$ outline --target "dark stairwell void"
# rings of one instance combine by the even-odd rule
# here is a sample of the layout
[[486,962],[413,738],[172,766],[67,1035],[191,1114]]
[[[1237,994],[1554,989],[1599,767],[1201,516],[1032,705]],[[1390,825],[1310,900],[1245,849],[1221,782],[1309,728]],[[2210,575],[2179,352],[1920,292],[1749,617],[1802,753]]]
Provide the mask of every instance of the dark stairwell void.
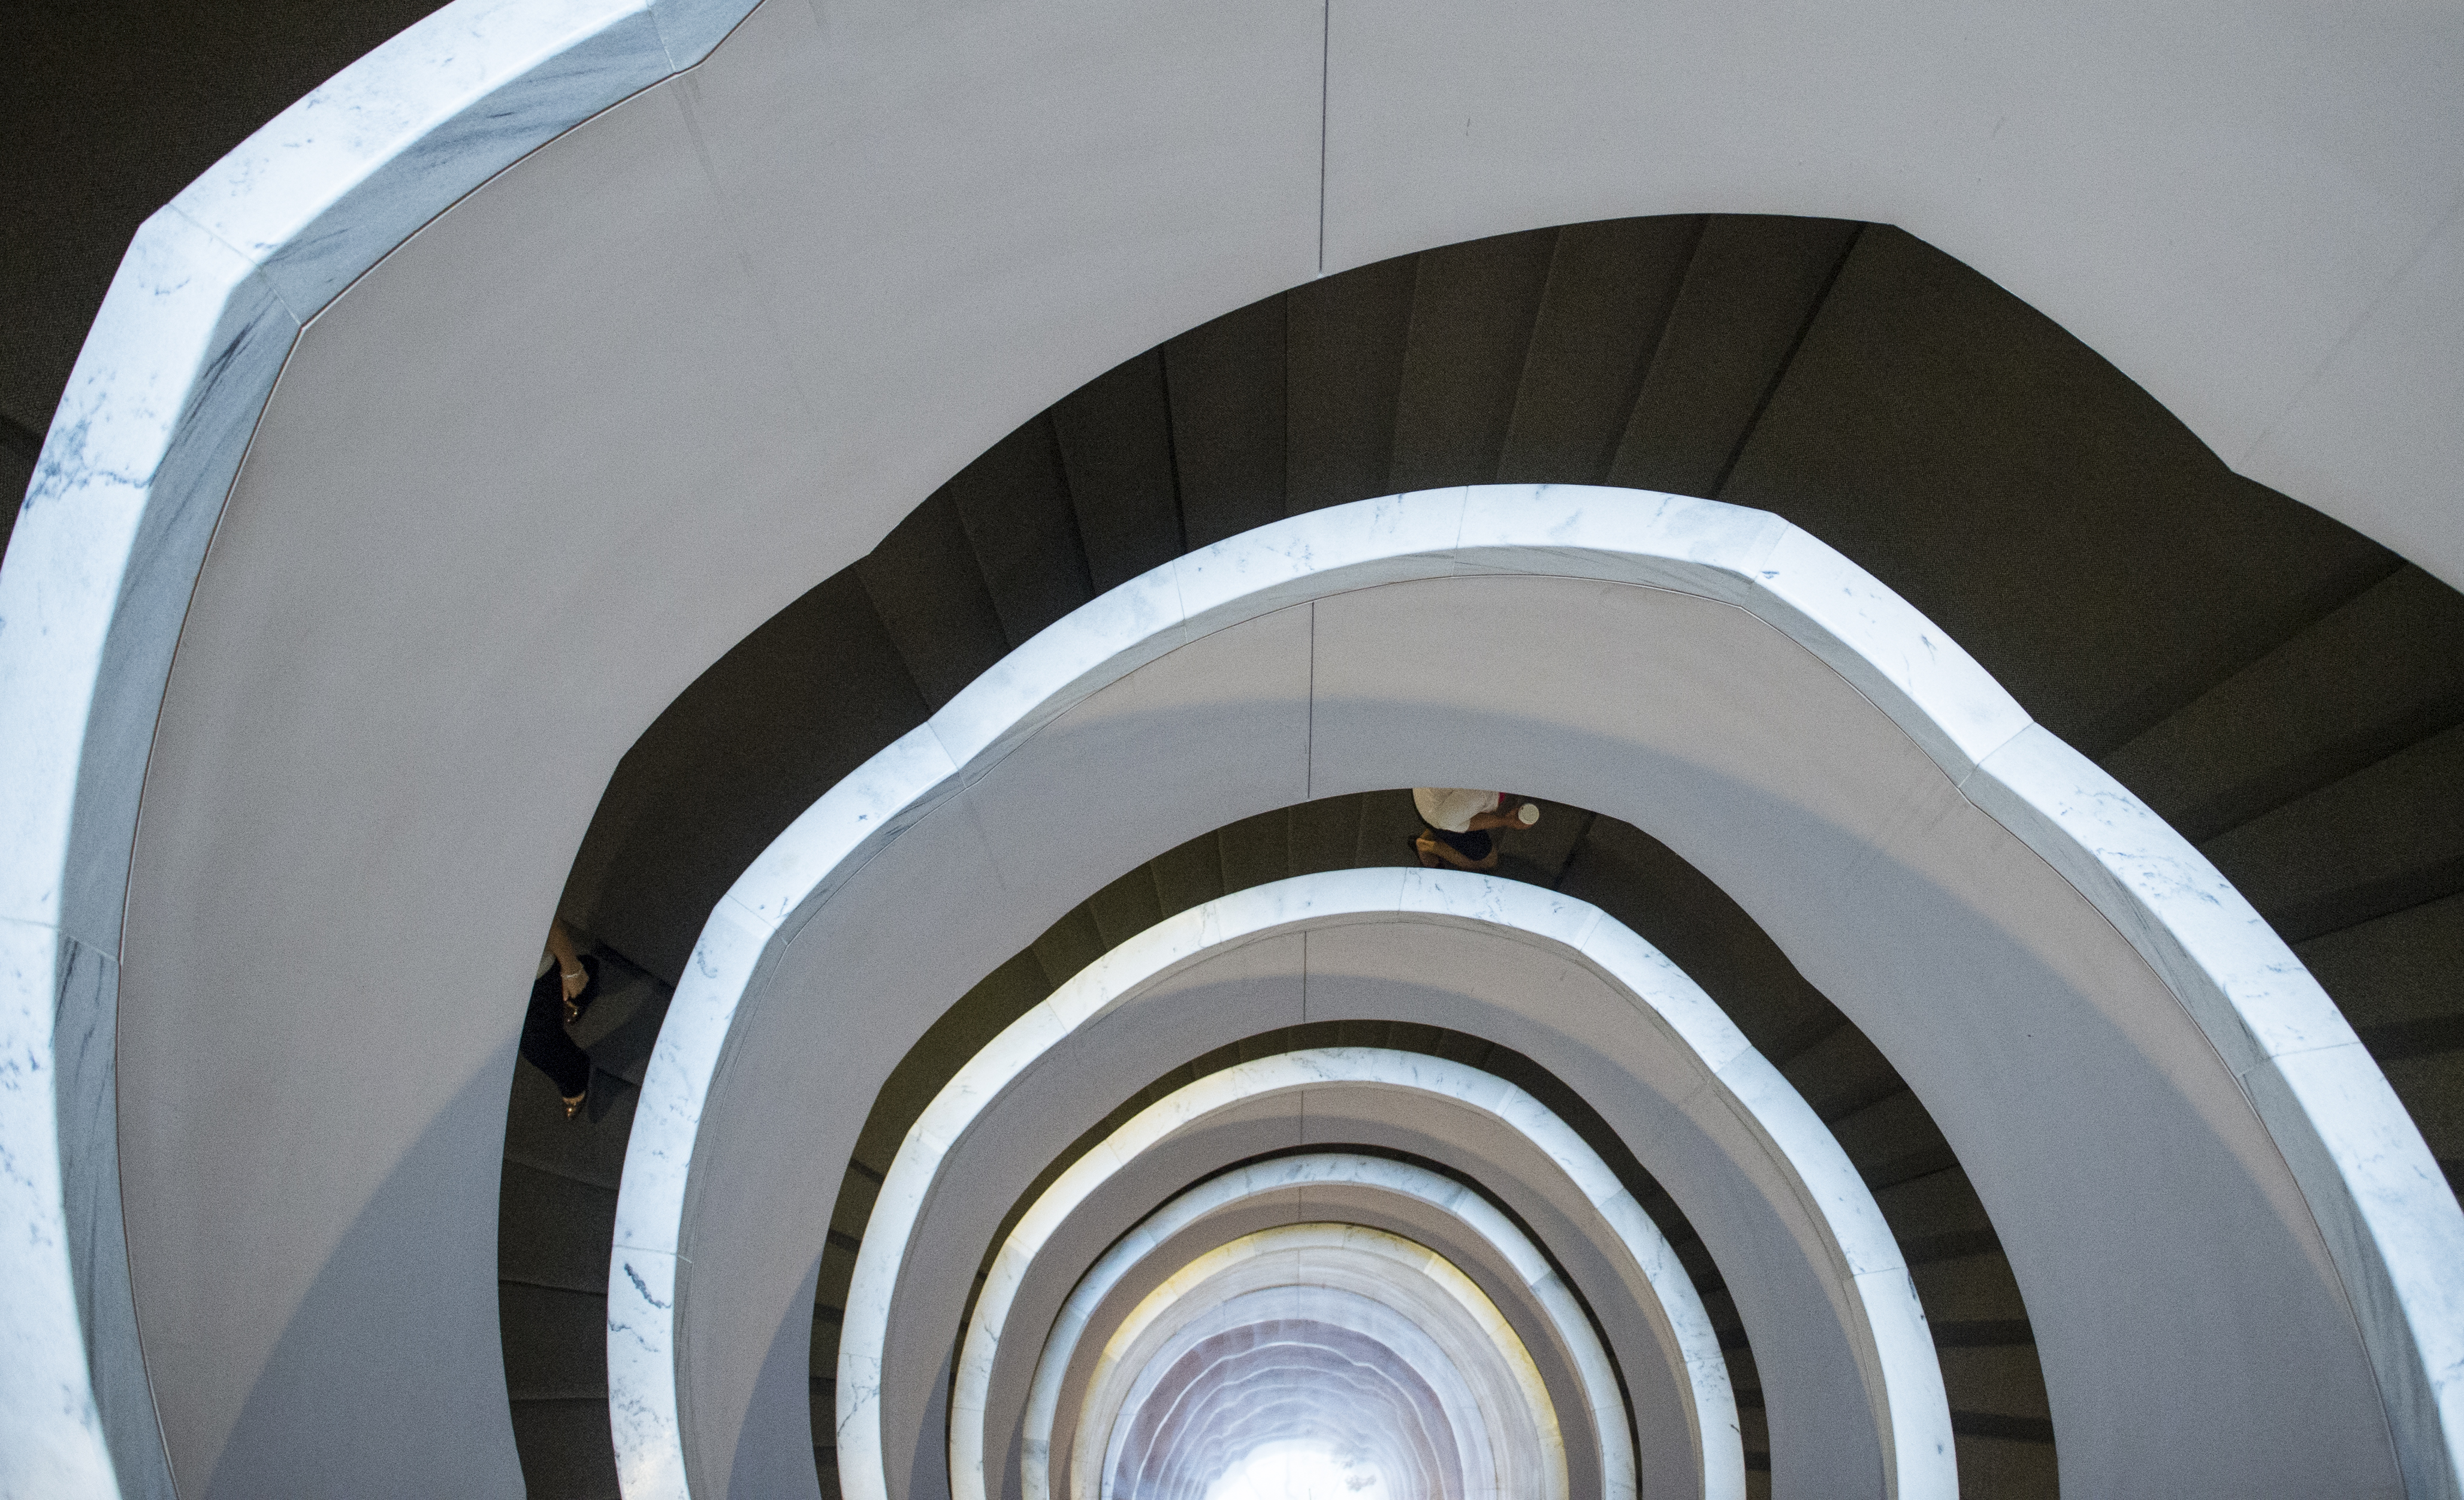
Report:
[[[646,732],[613,775],[564,893],[567,920],[658,980],[672,982],[705,915],[737,871],[811,800],[1045,624],[1146,566],[1281,517],[1401,489],[1494,480],[1601,482],[1698,494],[1778,512],[1840,549],[1952,632],[2033,714],[2182,826],[2287,935],[2362,1031],[2452,1176],[2464,1168],[2464,999],[2451,979],[2464,956],[2464,601],[2363,537],[2227,469],[2145,393],[2056,325],[1966,267],[1886,225],[1716,216],[1612,221],[1476,241],[1333,276],[1217,319],[1099,377],[1000,442],[928,498],[864,561],[821,583],[715,664]],[[508,1380],[516,1390],[574,1389],[525,1373],[548,1356],[507,1301]],[[536,1495],[614,1492],[548,1483],[550,1441],[517,1403],[517,1432]],[[1965,1493],[2031,1493],[2035,1470],[2014,1459],[2013,1478],[1962,1453]],[[2007,1360],[1990,1297],[1971,1319],[1940,1310],[1932,1316],[1978,1325],[1957,1360]],[[1945,1252],[1991,1234],[1980,1214],[1943,1240]],[[510,1220],[499,1238],[509,1268],[529,1252]],[[521,1073],[508,1140],[529,1128]],[[581,1364],[603,1359],[595,1327]]]

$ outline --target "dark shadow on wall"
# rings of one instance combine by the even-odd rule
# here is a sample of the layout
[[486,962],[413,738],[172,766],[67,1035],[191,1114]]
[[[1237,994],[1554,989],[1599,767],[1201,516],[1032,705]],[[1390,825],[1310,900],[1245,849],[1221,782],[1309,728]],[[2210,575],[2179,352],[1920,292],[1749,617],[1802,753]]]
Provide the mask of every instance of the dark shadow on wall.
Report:
[[[329,1255],[254,1379],[229,1440],[208,1472],[183,1489],[209,1500],[264,1500],[270,1496],[430,1500],[439,1495],[521,1500],[525,1493],[508,1412],[496,1317],[496,1207],[510,1036],[497,1065],[481,1069],[423,1128]],[[411,1281],[400,1274],[407,1246],[420,1246],[426,1273]],[[388,1329],[393,1339],[379,1345],[364,1331]]]

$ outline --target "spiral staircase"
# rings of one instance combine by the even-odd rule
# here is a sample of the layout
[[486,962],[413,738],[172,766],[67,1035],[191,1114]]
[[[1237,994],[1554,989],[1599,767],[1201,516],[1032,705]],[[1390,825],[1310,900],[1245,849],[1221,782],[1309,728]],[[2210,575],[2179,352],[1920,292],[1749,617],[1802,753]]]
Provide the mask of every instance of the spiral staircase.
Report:
[[[604,1336],[609,1238],[631,1111],[660,1019],[706,914],[745,864],[812,800],[1045,627],[1102,592],[1180,554],[1284,517],[1384,493],[1494,481],[1604,483],[1713,497],[1779,513],[1868,568],[1963,643],[2035,718],[2101,764],[2197,844],[2291,942],[2358,1028],[2451,1177],[2464,1169],[2464,997],[2452,984],[2464,933],[2464,598],[2351,531],[2228,470],[2154,401],[2077,341],[1977,274],[1887,225],[1716,215],[1582,224],[1458,245],[1332,276],[1230,314],[1111,369],[1015,430],[928,498],[871,553],[769,620],[681,694],[617,767],[573,869],[562,906],[608,965],[603,997],[576,1031],[601,1070],[585,1119],[565,1123],[543,1076],[521,1065],[509,1102],[499,1226],[499,1314],[521,1467],[533,1496],[614,1496]],[[2020,1290],[1984,1210],[1935,1123],[1885,1059],[1719,888],[1638,827],[1553,803],[1501,872],[1596,903],[1690,972],[1809,1100],[1874,1191],[1914,1271],[1948,1391],[1964,1495],[2054,1494],[2057,1433]],[[813,1312],[814,1432],[828,1434],[838,1321],[873,1192],[913,1116],[979,1044],[1093,959],[1161,918],[1229,892],[1309,871],[1410,862],[1411,804],[1398,789],[1305,804],[1235,824],[1130,868],[960,998],[888,1080],[845,1174]],[[1750,1348],[1710,1260],[1665,1196],[1642,1193],[1719,1319],[1746,1423],[1750,1482],[1768,1492],[1768,1455]],[[1339,1042],[1440,1051],[1454,1043],[1400,1027],[1259,1039],[1273,1050]],[[1551,1081],[1512,1055],[1465,1057],[1540,1092]],[[1232,1059],[1216,1057],[1120,1100],[1122,1111]],[[815,1453],[834,1495],[834,1453]]]

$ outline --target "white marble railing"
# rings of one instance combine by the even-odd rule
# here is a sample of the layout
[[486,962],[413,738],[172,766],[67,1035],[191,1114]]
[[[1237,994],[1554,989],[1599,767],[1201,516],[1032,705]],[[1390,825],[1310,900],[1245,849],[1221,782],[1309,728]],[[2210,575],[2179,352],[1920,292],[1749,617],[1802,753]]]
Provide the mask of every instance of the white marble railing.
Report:
[[604,108],[700,60],[752,8],[752,0],[458,0],[413,24],[282,112],[146,220],[128,248],[61,396],[0,573],[0,1052],[37,1064],[0,1093],[0,1135],[18,1169],[0,1175],[0,1221],[11,1225],[0,1268],[14,1290],[0,1308],[0,1478],[45,1496],[169,1495],[170,1479],[137,1344],[121,1225],[111,1078],[120,930],[140,783],[180,624],[242,453],[299,328],[419,227],[509,164]]
[[[740,1357],[677,1347],[675,1304],[707,1294],[700,1335],[718,1341],[742,1292],[786,1271],[787,1232],[729,1227],[680,1275],[686,1187],[726,1097],[714,1090],[723,1051],[766,1081],[832,1034],[862,1035],[882,974],[842,943],[840,925],[896,889],[897,915],[939,933],[935,964],[989,968],[1001,849],[964,842],[962,819],[1023,828],[1015,797],[1106,802],[1109,844],[1166,847],[1207,808],[1263,810],[1270,792],[1174,782],[1171,717],[1145,718],[1136,749],[1109,748],[1095,729],[1136,698],[1257,691],[1228,666],[1301,651],[1306,714],[1179,712],[1235,782],[1297,762],[1308,796],[1409,782],[1519,785],[1641,823],[1724,884],[1910,1079],[1978,1183],[2028,1296],[2057,1421],[2157,1409],[2202,1443],[2081,1453],[2083,1464],[2211,1474],[2222,1454],[2275,1469],[2384,1464],[2387,1441],[2421,1493],[2453,1486],[2464,1335],[2453,1278],[2464,1221],[2417,1132],[2323,992],[2214,869],[2115,782],[2035,725],[1952,641],[1851,562],[1776,518],[1695,499],[1569,487],[1493,486],[1397,496],[1303,516],[1176,560],[1059,621],[821,800],[754,863],[712,916],[660,1043],[627,1160],[612,1281],[610,1366],[628,1495],[681,1494],[686,1446],[673,1398],[680,1366]],[[736,1193],[789,1191],[739,1158],[699,1211],[728,1215]],[[1036,823],[1044,866],[1073,870],[1095,833]],[[785,1003],[747,1006],[764,985],[828,983],[838,996],[827,1016]],[[2248,1345],[2221,1365],[2210,1341],[2140,1335],[2185,1317]],[[2243,1247],[2221,1270],[2197,1248],[2221,1234]],[[1716,608],[1740,610],[1774,634],[1739,633]],[[2253,1325],[2228,1310],[2255,1297],[2275,1314]],[[2176,1140],[2167,1154],[2130,1149],[2149,1130]],[[1272,624],[1306,604],[1305,632]]]
[[[1371,46],[1331,50],[1312,6],[1290,15],[1306,46],[1274,77],[1226,70],[1188,96],[1244,99],[1287,84],[1282,254],[1245,280],[1205,234],[1158,234],[1155,201],[1086,184],[1153,181],[1182,142],[1124,159],[1102,132],[1036,139],[1039,201],[1102,202],[1086,238],[1020,306],[1045,342],[1005,344],[1027,376],[967,407],[1030,413],[1062,393],[1033,385],[1057,367],[1091,370],[1254,294],[1393,254],[1549,223],[1738,205],[1887,218],[1977,266],[2111,357],[2239,468],[2372,533],[2451,582],[2461,576],[2452,514],[2458,218],[2452,177],[2453,41],[2436,13],[2325,34],[2290,11],[2221,33],[2186,19],[2159,38],[2059,7],[2034,14],[2025,46],[1999,30],[1944,30],[1923,13],[1801,16],[1835,46],[1804,46],[1802,27],[1748,36],[1705,11],[1674,31],[1630,8],[1594,6],[1566,27],[1531,29],[1510,6],[1468,12],[1427,55]],[[53,1084],[18,1083],[0,1103],[0,1134],[20,1164],[0,1197],[15,1295],[0,1318],[0,1411],[44,1414],[7,1429],[11,1471],[47,1493],[99,1493],[114,1483],[99,1423],[153,1445],[119,1246],[108,1102],[119,915],[140,778],[180,619],[240,453],[298,326],[412,232],[538,143],[701,57],[750,8],[729,0],[457,0],[285,113],[140,232],[70,382],[0,574],[0,844],[11,854],[0,875],[0,1048]],[[2407,1348],[2380,1361],[2416,1485],[2446,1474],[2447,1393],[2395,1367],[2447,1370],[2453,1361]],[[1106,336],[1049,358],[1051,289],[1092,287],[1122,308]],[[878,56],[842,38],[778,71],[770,104],[821,93]],[[2346,85],[2288,127],[2258,79],[2296,55]],[[2365,1260],[2446,1255],[2448,1241],[2375,1223],[2338,1254]],[[962,92],[1014,55],[998,31],[971,33],[935,86]],[[1988,78],[1947,111],[1911,119],[1910,79]],[[864,212],[845,215],[865,262],[903,265],[900,241]],[[2318,1159],[2412,1152],[2365,1121]],[[2212,180],[2218,139],[2248,143],[2224,168],[2251,191],[2177,192],[2188,176]],[[2321,1099],[2370,1086],[2316,1070],[2264,1089]],[[2358,1298],[2420,1320],[2419,1288],[2377,1279]],[[1106,83],[1128,96],[1156,76],[1151,52],[1128,53]],[[1686,142],[1680,151],[1568,150],[1608,137]],[[137,1493],[167,1486],[158,1451],[118,1481]],[[2234,129],[2174,133],[2186,98]],[[917,232],[949,242],[964,215],[910,214]],[[1454,129],[1454,99],[1478,95],[1483,131]],[[1120,259],[1124,240],[1205,249]],[[1223,166],[1177,174],[1223,197]],[[2127,75],[2122,91],[2081,95],[2077,79]],[[2092,225],[2113,254],[2079,254],[2078,226]],[[823,341],[811,357],[844,368],[850,348]],[[1256,158],[1257,121],[1241,119],[1241,162]],[[972,164],[979,155],[936,137],[925,149]],[[978,130],[1031,113],[1011,97]],[[574,224],[533,202],[548,238]],[[928,280],[915,307],[945,301],[947,283]],[[1825,66],[1840,46],[1875,66]],[[796,137],[787,174],[813,165]],[[884,137],[846,130],[860,154]],[[871,420],[898,445],[913,429]]]
[[[944,1166],[988,1108],[1046,1058],[1139,999],[1152,982],[1266,935],[1328,924],[1434,918],[1493,928],[1573,953],[1604,974],[1641,1018],[1632,1047],[1675,1050],[1684,1082],[1663,1088],[1676,1094],[1707,1085],[1713,1101],[1693,1110],[1749,1121],[1749,1137],[1730,1142],[1740,1182],[1781,1180],[1784,1192],[1817,1207],[1836,1278],[1827,1294],[1859,1312],[1860,1333],[1889,1416],[1883,1449],[1904,1455],[1899,1492],[1916,1496],[1951,1482],[1940,1375],[1895,1242],[1846,1157],[1798,1096],[1696,986],[1649,945],[1589,904],[1463,872],[1362,870],[1303,877],[1236,893],[1181,914],[1121,945],[1009,1026],[955,1075],[909,1133],[878,1195],[849,1290],[840,1344],[838,1452],[842,1486],[851,1497],[886,1497],[878,1396],[885,1341],[911,1237],[926,1202],[944,1193]],[[1690,1434],[1709,1494],[1743,1474],[1718,1347],[1690,1284],[1656,1229],[1595,1156],[1539,1104],[1508,1088],[1515,1118],[1589,1196],[1660,1300],[1647,1310],[1685,1376],[1690,1399],[1677,1419]],[[960,1500],[981,1500],[984,1404],[1008,1307],[1048,1233],[1109,1175],[1180,1124],[1150,1111],[1135,1140],[1120,1136],[1064,1179],[1025,1219],[995,1262],[960,1355],[953,1399],[951,1482]],[[1184,1112],[1237,1104],[1228,1088],[1293,1088],[1292,1080],[1258,1064],[1176,1094]],[[1424,1058],[1419,1087],[1499,1091],[1496,1079]]]

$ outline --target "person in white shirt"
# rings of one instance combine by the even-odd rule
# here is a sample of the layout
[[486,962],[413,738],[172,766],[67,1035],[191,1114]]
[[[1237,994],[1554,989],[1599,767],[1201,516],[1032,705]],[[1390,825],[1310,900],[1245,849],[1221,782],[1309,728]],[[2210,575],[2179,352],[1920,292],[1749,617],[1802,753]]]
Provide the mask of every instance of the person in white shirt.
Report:
[[1501,853],[1492,830],[1529,827],[1538,821],[1539,807],[1528,802],[1509,811],[1505,808],[1505,793],[1471,789],[1415,787],[1412,795],[1425,827],[1412,844],[1423,866],[1435,869],[1444,864],[1467,871],[1485,871],[1496,868]]

